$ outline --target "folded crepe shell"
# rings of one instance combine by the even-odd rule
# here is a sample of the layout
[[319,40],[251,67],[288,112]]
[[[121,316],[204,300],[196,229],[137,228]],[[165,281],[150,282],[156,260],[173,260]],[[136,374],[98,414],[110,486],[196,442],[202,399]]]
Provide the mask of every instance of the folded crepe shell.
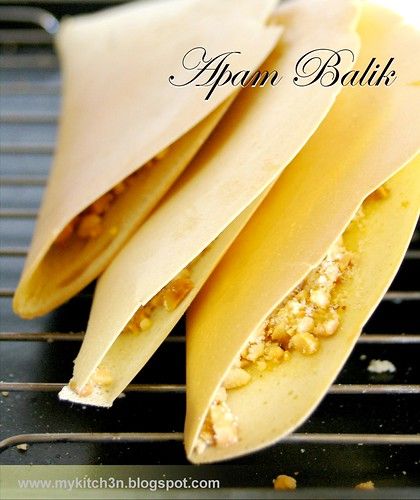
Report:
[[[343,295],[346,309],[340,315],[340,327],[333,336],[321,340],[319,351],[310,357],[293,351],[288,360],[258,374],[253,373],[250,383],[235,390],[228,390],[227,403],[233,415],[237,418],[239,439],[237,443],[227,447],[208,446],[201,454],[195,449],[201,427],[212,399],[204,401],[199,392],[207,393],[206,386],[212,382],[210,372],[220,369],[219,354],[230,349],[231,343],[225,340],[231,334],[230,321],[225,321],[222,337],[217,323],[218,310],[213,301],[211,312],[217,316],[214,324],[207,321],[203,325],[197,322],[206,319],[201,311],[194,311],[189,319],[189,339],[201,342],[199,356],[197,348],[189,344],[187,350],[188,369],[187,388],[188,411],[185,432],[185,440],[188,457],[193,463],[206,463],[233,458],[261,449],[274,443],[304,422],[319,403],[338,374],[354,346],[363,326],[379,302],[399,267],[419,216],[420,182],[420,163],[417,159],[408,165],[386,183],[390,193],[388,198],[371,204],[365,210],[362,224],[354,224],[345,236],[346,247],[358,253],[349,278],[338,292]],[[256,302],[260,290],[258,286],[254,296]],[[204,360],[206,369],[198,364]],[[219,382],[225,378],[226,371]],[[196,335],[199,330],[204,333]],[[203,340],[206,335],[209,341]]]
[[[262,195],[236,219],[205,251],[189,268],[189,275],[194,287],[176,308],[170,311],[160,308],[154,311],[152,319],[148,320],[147,328],[140,332],[129,332],[121,333],[110,347],[92,375],[88,394],[84,391],[78,394],[69,386],[65,386],[59,394],[60,399],[97,406],[110,407],[113,402],[142,368],[169,334],[172,329],[181,318],[224,254],[260,204],[263,199]],[[103,378],[104,373],[107,379],[104,385]]]
[[[400,22],[398,16],[378,7],[364,6],[359,29],[363,48],[355,67],[363,67],[374,54],[380,61],[393,56],[398,63],[398,81],[390,87],[347,87],[339,96],[336,103],[318,130],[283,175],[222,260],[191,307],[187,320],[187,408],[185,442],[188,458],[196,463],[217,461],[239,456],[272,444],[301,424],[319,402],[340,370],[356,341],[363,326],[386,291],[400,264],[418,218],[420,193],[420,158],[412,159],[418,151],[420,123],[419,114],[413,105],[419,91],[411,82],[416,81],[415,70],[408,60],[406,46],[420,50],[419,33]],[[260,332],[270,315],[324,258],[331,246],[348,226],[364,199],[385,182],[387,197],[364,204],[364,216],[344,233],[345,246],[354,254],[353,267],[340,286],[340,293],[345,310],[339,311],[340,324],[333,337],[321,339],[319,351],[308,357],[292,351],[288,360],[251,378],[249,384],[228,392],[228,404],[238,421],[238,442],[227,447],[208,446],[198,454],[196,447],[205,418],[219,388],[250,339]],[[401,172],[395,173],[410,161]]]
[[[28,257],[13,303],[15,312],[26,318],[42,315],[66,301],[99,275],[124,243],[151,211],[185,167],[216,125],[231,101],[225,101],[237,90],[231,84],[218,88],[209,100],[204,100],[208,89],[196,86],[177,88],[168,82],[169,75],[185,79],[181,62],[185,53],[193,47],[205,44],[208,54],[214,57],[232,46],[241,51],[231,62],[231,69],[256,68],[268,55],[278,39],[281,27],[264,25],[274,5],[274,0],[245,0],[238,11],[236,2],[193,0],[174,0],[162,2],[137,2],[98,13],[64,20],[56,41],[63,68],[64,83],[62,112],[56,155]],[[75,236],[64,244],[53,244],[69,229],[76,216],[141,167],[139,174],[130,180],[133,184],[116,199],[103,218],[90,218],[84,232],[94,223],[94,232],[101,222],[96,238],[86,240]],[[149,162],[169,147],[168,153],[159,161]]]
[[[79,354],[75,362],[73,384],[80,389],[86,386],[101,362],[111,369],[114,382],[121,389],[147,361],[174,325],[169,315],[155,316],[152,321],[161,321],[160,332],[156,337],[144,334],[142,349],[133,349],[139,341],[133,340],[132,347],[133,353],[129,358],[130,367],[121,368],[123,361],[121,355],[117,364],[109,364],[108,353],[121,343],[119,336],[139,308],[146,305],[195,259],[203,260],[220,234],[263,194],[305,143],[324,117],[339,91],[339,87],[321,88],[314,86],[303,89],[295,87],[291,84],[245,90],[240,94],[209,141],[204,146],[166,201],[155,211],[124,248],[98,281],[86,334]],[[269,68],[276,68],[280,74],[291,74],[298,56],[316,46],[348,47],[358,52],[358,38],[354,31],[358,10],[352,1],[338,2],[331,0],[306,0],[290,3],[279,9],[279,22],[285,26],[285,36],[266,63]],[[111,404],[116,394],[115,390],[101,391],[100,399],[95,391],[83,397],[65,388],[61,394],[61,398],[88,404]],[[313,9],[329,10],[329,15],[321,27],[313,23]],[[312,103],[308,110],[307,101]]]

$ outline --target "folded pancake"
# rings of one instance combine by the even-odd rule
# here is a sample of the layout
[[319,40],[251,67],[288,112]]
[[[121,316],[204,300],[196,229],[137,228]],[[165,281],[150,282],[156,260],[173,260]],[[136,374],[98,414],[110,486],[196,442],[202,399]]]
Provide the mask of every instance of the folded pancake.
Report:
[[209,100],[204,100],[209,88],[191,85],[183,89],[169,84],[169,75],[175,75],[175,81],[184,81],[190,76],[182,66],[183,55],[193,47],[205,45],[209,56],[214,57],[232,47],[241,52],[231,59],[231,70],[236,72],[244,68],[255,69],[268,55],[277,41],[281,31],[281,27],[265,25],[275,4],[275,0],[244,0],[239,11],[235,2],[194,0],[173,0],[152,2],[138,2],[90,15],[64,20],[56,41],[63,68],[64,85],[62,113],[55,160],[27,260],[13,303],[15,312],[27,319],[46,313],[66,301],[99,275],[128,238],[148,215],[179,175],[212,131],[231,102],[236,87],[229,85],[217,88]]
[[168,284],[144,307],[140,307],[112,344],[104,357],[82,389],[78,389],[75,377],[60,393],[60,399],[69,400],[83,404],[89,404],[109,407],[143,367],[161,344],[185,312],[226,251],[243,228],[263,199],[263,194],[249,207],[196,259],[192,262]]
[[[279,9],[278,20],[285,28],[284,36],[266,63],[268,69],[276,68],[284,76],[285,84],[242,91],[217,128],[167,198],[131,239],[98,281],[86,334],[74,368],[74,376],[70,387],[64,388],[59,397],[87,404],[110,406],[117,395],[148,360],[170,331],[176,318],[181,315],[232,240],[232,235],[250,214],[245,212],[254,202],[258,204],[264,193],[303,146],[327,113],[339,91],[339,87],[321,88],[317,86],[298,88],[293,85],[291,76],[297,58],[315,46],[348,47],[358,52],[358,38],[355,32],[358,9],[351,1],[339,2],[332,0],[290,1]],[[314,9],[330,12],[321,26],[313,22]],[[344,65],[349,70],[352,63],[349,59]],[[221,234],[228,227],[229,235]],[[200,273],[194,268],[200,265]]]
[[188,458],[195,463],[206,463],[240,456],[272,444],[301,424],[320,401],[339,372],[357,340],[362,328],[388,288],[400,265],[414,229],[420,209],[420,160],[418,156],[420,120],[414,105],[420,89],[409,84],[416,80],[415,69],[408,60],[406,49],[420,50],[420,34],[402,24],[398,17],[378,7],[364,6],[359,30],[362,46],[357,66],[362,65],[374,54],[381,60],[393,56],[398,63],[398,82],[390,87],[351,87],[344,89],[319,129],[284,173],[224,257],[191,306],[187,318],[187,408],[185,442]]

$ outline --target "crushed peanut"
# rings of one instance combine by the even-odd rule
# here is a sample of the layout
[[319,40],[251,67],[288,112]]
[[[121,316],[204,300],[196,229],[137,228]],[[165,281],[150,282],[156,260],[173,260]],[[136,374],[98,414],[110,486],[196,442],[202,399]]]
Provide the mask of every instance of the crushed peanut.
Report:
[[307,355],[315,353],[319,348],[319,339],[312,334],[308,332],[304,332],[302,333],[298,333],[292,337],[289,343],[289,348],[296,350],[301,353]]
[[396,371],[396,367],[391,361],[387,360],[372,359],[369,364],[367,370],[372,373],[380,374],[387,373],[395,373]]
[[389,188],[386,187],[386,185],[383,185],[377,189],[370,195],[369,194],[368,200],[375,201],[381,200],[386,198],[389,196],[390,192]]
[[219,446],[226,447],[236,443],[238,440],[237,420],[226,403],[227,395],[225,387],[221,387],[218,391],[203,425],[196,448],[199,453],[204,451],[207,446]]
[[[351,264],[352,254],[344,246],[343,239],[339,238],[337,242],[332,246],[319,266],[309,273],[308,277],[290,293],[288,297],[270,314],[259,333],[251,339],[241,353],[239,358],[223,381],[223,388],[229,390],[236,389],[249,383],[252,379],[252,368],[263,371],[289,359],[291,353],[295,351],[303,355],[312,355],[319,350],[321,338],[333,335],[339,327],[338,305],[334,299],[335,287]],[[213,401],[195,451],[199,453],[205,451],[205,445],[220,445],[216,428],[220,424],[220,414],[215,409],[215,405],[225,415],[230,417],[224,420],[223,435],[229,434],[225,427],[229,421],[232,425],[231,436],[238,438],[238,424],[225,399],[222,403]],[[224,446],[230,439],[224,439]],[[279,484],[282,484],[283,479],[279,479]],[[215,423],[214,415],[219,421]]]
[[69,383],[69,388],[78,395],[82,397],[86,397],[92,394],[94,387],[92,383],[90,382],[86,383],[83,387],[78,387],[74,379],[71,379]]
[[92,377],[92,381],[96,384],[104,387],[112,385],[113,379],[111,372],[107,368],[99,366],[95,371]]
[[140,330],[144,331],[150,328],[152,324],[152,322],[150,318],[146,317],[142,319],[141,319],[139,323]]
[[297,484],[296,479],[287,475],[278,475],[273,481],[273,483],[274,489],[279,490],[295,490],[297,486]]
[[100,215],[104,213],[109,209],[114,198],[113,194],[109,192],[103,195],[90,205],[90,209],[91,213]]
[[113,237],[117,235],[118,233],[118,227],[116,226],[112,226],[109,230],[109,235]]
[[57,237],[55,241],[55,244],[63,244],[68,241],[73,234],[79,218],[79,216],[76,216],[75,218],[68,223]]
[[371,481],[366,481],[368,482],[363,482],[356,485],[355,488],[355,489],[364,490],[371,490],[375,489],[374,483]]
[[225,389],[230,389],[240,387],[247,384],[251,380],[251,376],[245,369],[241,368],[235,368],[237,367],[231,369],[224,381],[224,385]]
[[190,273],[188,269],[184,269],[180,274],[165,287],[161,293],[162,297],[162,302],[165,309],[169,312],[175,310],[176,308],[182,301],[191,290],[193,288],[193,284],[190,278]]
[[241,362],[245,361],[252,362],[258,361],[278,362],[283,361],[287,352],[294,350],[306,355],[314,354],[319,348],[320,337],[333,335],[339,326],[339,322],[337,310],[338,306],[332,298],[335,286],[351,263],[351,253],[345,249],[341,238],[332,246],[327,255],[318,267],[310,273],[303,283],[296,288],[273,312],[265,322],[260,334],[251,340],[241,354]]
[[70,379],[69,386],[74,392],[81,397],[86,397],[90,396],[93,392],[95,387],[105,388],[111,386],[114,380],[110,371],[108,368],[102,366],[98,366],[88,382],[81,387],[77,386],[77,385],[74,379]]
[[[133,184],[141,169],[139,169],[117,184],[109,191],[101,196],[68,223],[57,237],[54,243],[60,245],[66,244],[70,239],[74,235],[83,240],[88,240],[98,238],[103,232],[103,218],[112,206],[118,196],[122,194],[129,187]],[[144,166],[153,166],[160,160],[167,155],[169,148],[166,148],[159,153],[151,160]],[[110,236],[114,236],[118,233],[118,228],[112,228],[109,232]]]
[[81,217],[79,224],[76,230],[77,236],[82,239],[86,239],[97,238],[102,232],[102,220],[100,216],[96,214],[92,213]]
[[190,277],[191,275],[189,268],[185,268],[166,286],[145,305],[140,307],[133,316],[122,332],[123,334],[130,333],[136,333],[147,330],[152,326],[152,321],[151,316],[154,310],[158,307],[162,307],[169,312],[173,311],[184,299],[193,288],[194,284]]

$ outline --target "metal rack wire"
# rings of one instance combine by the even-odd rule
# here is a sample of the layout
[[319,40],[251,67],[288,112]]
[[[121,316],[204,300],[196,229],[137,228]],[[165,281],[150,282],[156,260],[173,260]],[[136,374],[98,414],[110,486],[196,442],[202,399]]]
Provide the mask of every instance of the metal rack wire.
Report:
[[[2,192],[0,214],[0,270],[2,277],[0,292],[0,311],[2,315],[0,341],[2,356],[0,396],[3,425],[0,431],[3,463],[79,463],[84,460],[94,463],[138,463],[139,459],[146,463],[186,463],[182,449],[182,424],[184,412],[184,334],[182,325],[170,336],[145,370],[125,391],[126,395],[110,410],[86,408],[60,403],[55,395],[71,374],[71,364],[84,334],[71,332],[83,329],[93,292],[89,288],[54,314],[28,323],[16,318],[11,311],[11,300],[26,254],[53,150],[59,102],[59,71],[50,36],[40,29],[11,27],[0,31],[1,59],[0,183]],[[273,448],[231,463],[254,464],[262,481],[283,471],[297,470],[317,480],[317,484],[346,486],[376,475],[384,486],[413,486],[418,484],[419,461],[415,451],[420,443],[418,424],[420,418],[416,395],[420,394],[419,352],[420,336],[418,317],[420,291],[414,277],[420,275],[420,237],[417,231],[398,277],[367,327],[346,367],[313,417],[298,431]],[[395,374],[373,375],[365,369],[372,358],[391,359],[398,368]],[[33,444],[27,453],[20,453],[13,447],[23,443]],[[232,486],[256,486],[255,476]],[[77,450],[70,443],[78,443]]]

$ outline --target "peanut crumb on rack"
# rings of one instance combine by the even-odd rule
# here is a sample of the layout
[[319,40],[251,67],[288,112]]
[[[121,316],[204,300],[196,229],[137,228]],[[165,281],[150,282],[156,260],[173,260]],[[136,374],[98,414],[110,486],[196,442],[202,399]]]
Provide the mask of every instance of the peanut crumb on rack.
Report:
[[275,490],[295,490],[297,486],[297,483],[296,479],[290,476],[286,475],[278,475],[273,481],[273,485]]
[[375,489],[374,483],[371,481],[366,481],[368,482],[363,482],[356,485],[355,488],[355,489],[364,490],[371,490]]
[[396,367],[391,361],[387,360],[372,359],[369,364],[368,368],[366,369],[371,373],[381,374],[384,373],[395,373],[396,371]]
[[21,443],[21,444],[16,445],[16,447],[19,451],[24,452],[26,452],[29,448],[29,444],[25,443]]

